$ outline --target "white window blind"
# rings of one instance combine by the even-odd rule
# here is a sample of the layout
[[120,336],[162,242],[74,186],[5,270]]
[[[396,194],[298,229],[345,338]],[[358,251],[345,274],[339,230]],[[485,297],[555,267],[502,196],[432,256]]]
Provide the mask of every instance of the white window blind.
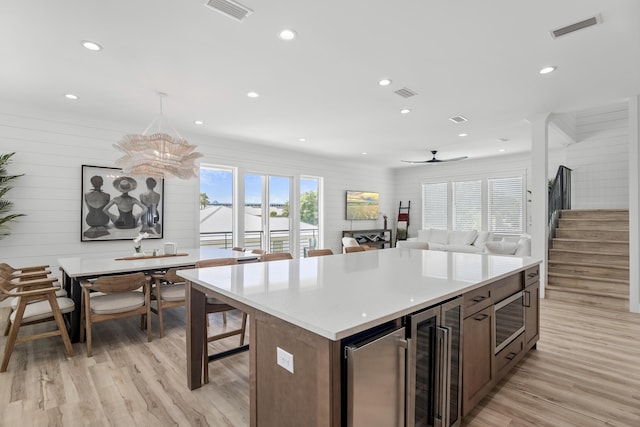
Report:
[[488,207],[489,231],[497,233],[514,234],[523,234],[523,177],[512,177],[510,178],[488,179]]
[[480,230],[482,225],[482,205],[481,180],[476,180],[472,181],[467,181],[453,182],[453,197],[452,228],[455,230]]
[[423,184],[422,188],[423,192],[423,204],[422,227],[423,229],[428,228],[447,229],[448,205],[447,182],[437,183]]

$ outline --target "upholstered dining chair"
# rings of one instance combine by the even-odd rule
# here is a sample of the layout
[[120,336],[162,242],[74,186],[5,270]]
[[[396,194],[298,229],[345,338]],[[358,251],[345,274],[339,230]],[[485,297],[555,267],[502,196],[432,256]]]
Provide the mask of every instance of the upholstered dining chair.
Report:
[[309,249],[307,252],[307,256],[310,257],[324,256],[329,255],[333,255],[333,253],[331,249]]
[[[74,303],[71,299],[62,297],[56,298],[55,294],[60,288],[54,285],[58,279],[54,277],[47,277],[44,269],[37,269],[30,272],[25,269],[19,272],[15,271],[8,276],[8,270],[3,270],[0,274],[0,293],[17,298],[16,306],[9,318],[10,325],[0,372],[6,371],[15,344],[27,341],[61,335],[68,356],[72,358],[74,354],[62,314],[73,311],[75,307]],[[55,320],[58,330],[29,335],[18,336],[20,326]]]
[[[240,335],[240,346],[244,345],[245,334],[246,332],[247,314],[242,312],[241,326],[239,328],[209,336],[208,330],[209,322],[208,315],[215,313],[222,313],[223,317],[223,324],[227,324],[226,312],[236,308],[221,301],[213,297],[204,295],[206,296],[205,309],[205,337],[203,357],[204,365],[203,374],[205,383],[209,383],[209,376],[208,363],[209,365],[208,343],[236,335]],[[238,261],[234,258],[218,258],[220,259],[201,260],[195,263],[196,268],[203,268],[230,265],[237,265]]]
[[265,262],[279,260],[288,260],[293,259],[292,255],[290,253],[286,252],[281,252],[283,253],[277,253],[263,254],[259,257],[261,262]]
[[[151,274],[153,285],[150,311],[158,315],[159,331],[160,339],[164,336],[163,310],[165,309],[177,307],[185,305],[185,280],[181,277],[177,275],[178,271],[192,268],[194,267],[183,267],[179,268],[171,268],[163,273],[155,273]],[[153,303],[155,300],[155,308]]]
[[364,247],[360,246],[354,246],[352,247],[344,247],[344,253],[363,252],[366,250]]
[[247,249],[253,254],[259,254],[257,255],[265,254],[266,252],[265,250],[259,249]]
[[84,341],[86,332],[87,354],[88,358],[92,356],[92,327],[94,323],[140,315],[141,319],[141,325],[144,329],[142,322],[146,319],[147,341],[152,341],[151,331],[150,290],[150,283],[151,279],[141,272],[128,274],[99,277],[93,281],[84,280],[80,282],[82,289],[82,298],[81,317],[84,322],[81,326],[80,333],[80,340]]
[[244,252],[245,250],[244,248],[240,247],[232,247],[231,250],[233,251]]

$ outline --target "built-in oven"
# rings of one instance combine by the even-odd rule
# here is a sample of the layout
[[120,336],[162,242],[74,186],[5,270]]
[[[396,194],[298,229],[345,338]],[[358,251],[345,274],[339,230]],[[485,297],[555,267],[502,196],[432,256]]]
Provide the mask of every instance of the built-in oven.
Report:
[[496,354],[509,344],[525,330],[525,307],[523,303],[523,291],[520,291],[494,305],[494,334],[495,340],[494,353]]

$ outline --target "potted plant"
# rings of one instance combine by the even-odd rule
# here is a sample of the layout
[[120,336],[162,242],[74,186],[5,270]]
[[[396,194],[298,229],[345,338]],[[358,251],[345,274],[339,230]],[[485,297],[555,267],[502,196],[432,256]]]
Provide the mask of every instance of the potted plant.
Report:
[[23,174],[17,175],[10,175],[7,173],[6,166],[10,163],[11,159],[15,152],[12,153],[0,155],[0,240],[6,237],[10,234],[9,227],[9,223],[17,218],[26,215],[24,214],[9,214],[9,213],[14,203],[4,198],[8,191],[12,189],[10,184],[16,179],[24,175]]

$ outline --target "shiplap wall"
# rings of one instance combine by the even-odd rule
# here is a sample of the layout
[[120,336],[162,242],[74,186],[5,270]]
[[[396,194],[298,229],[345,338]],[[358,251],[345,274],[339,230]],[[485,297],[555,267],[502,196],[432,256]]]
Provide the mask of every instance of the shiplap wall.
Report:
[[[410,199],[411,203],[409,237],[416,237],[418,230],[422,228],[422,183],[428,182],[447,181],[462,179],[473,179],[508,175],[515,176],[525,174],[528,180],[530,176],[531,159],[529,153],[478,159],[470,159],[453,163],[429,164],[394,169],[394,176],[396,213],[400,200],[405,206]],[[528,214],[526,223],[529,223]]]
[[[80,242],[81,176],[81,165],[112,166],[120,153],[111,146],[125,134],[139,132],[147,124],[111,123],[99,119],[80,117],[57,117],[50,112],[22,110],[0,106],[0,153],[16,152],[8,172],[13,174],[24,173],[7,196],[14,202],[14,212],[28,214],[12,224],[10,236],[0,241],[0,260],[15,266],[49,264],[57,271],[57,258],[117,251],[127,254],[133,249],[130,241]],[[382,221],[345,221],[345,190],[350,189],[380,192],[380,212],[391,212],[393,204],[392,172],[366,164],[364,160],[362,164],[282,149],[267,148],[261,145],[220,138],[216,139],[180,130],[183,137],[198,146],[198,151],[203,153],[202,163],[237,167],[244,171],[291,176],[297,179],[301,175],[322,177],[324,194],[324,222],[323,245],[337,252],[341,250],[341,229],[382,228]],[[181,248],[198,247],[199,180],[195,179],[187,181],[172,179],[165,181],[164,241],[175,241]],[[160,242],[154,241],[153,247],[160,247]]]
[[628,106],[626,102],[582,111],[576,113],[576,143],[568,146],[566,150],[566,165],[572,169],[572,209],[628,208],[629,204],[628,163]]

